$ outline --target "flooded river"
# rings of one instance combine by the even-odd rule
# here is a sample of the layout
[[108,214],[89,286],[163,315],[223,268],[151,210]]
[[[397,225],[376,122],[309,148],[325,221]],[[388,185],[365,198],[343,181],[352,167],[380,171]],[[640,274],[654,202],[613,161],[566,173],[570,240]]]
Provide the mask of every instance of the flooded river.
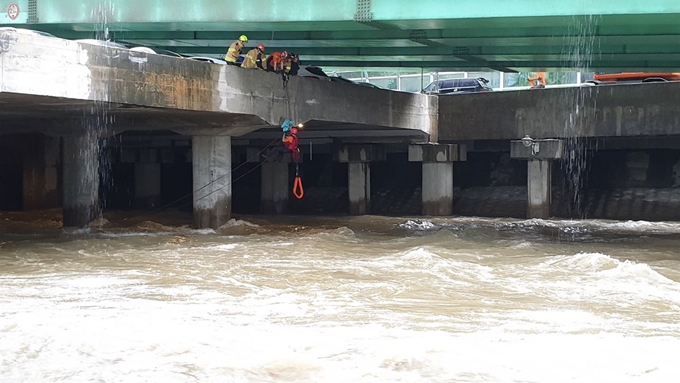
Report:
[[241,217],[219,230],[190,230],[182,219],[113,217],[90,230],[62,231],[56,218],[47,213],[40,217],[0,214],[0,382],[553,382],[675,382],[680,374],[677,353],[680,349],[680,223],[556,221],[464,218],[430,219],[367,217]]

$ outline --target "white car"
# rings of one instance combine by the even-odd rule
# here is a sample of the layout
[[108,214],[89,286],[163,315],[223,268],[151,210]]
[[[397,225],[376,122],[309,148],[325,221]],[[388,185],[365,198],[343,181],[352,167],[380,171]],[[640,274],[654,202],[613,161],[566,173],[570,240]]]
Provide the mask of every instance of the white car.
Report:
[[156,54],[174,57],[180,58],[184,58],[185,57],[175,52],[163,49],[145,47],[141,46],[139,46],[137,47],[130,48],[130,51],[136,52],[140,52],[150,54]]
[[188,59],[206,62],[209,62],[215,64],[223,65],[227,65],[226,61],[224,60],[214,58],[210,57],[196,56],[191,56],[186,58],[188,58]]
[[94,45],[111,47],[120,49],[124,49],[126,50],[128,49],[125,45],[118,43],[110,41],[103,40],[89,39],[79,39],[74,41],[76,41],[76,42]]

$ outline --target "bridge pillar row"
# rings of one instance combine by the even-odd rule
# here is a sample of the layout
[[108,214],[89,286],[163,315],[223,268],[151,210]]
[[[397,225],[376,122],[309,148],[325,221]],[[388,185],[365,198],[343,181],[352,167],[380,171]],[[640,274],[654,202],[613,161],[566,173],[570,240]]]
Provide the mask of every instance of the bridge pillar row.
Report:
[[232,214],[231,140],[231,136],[192,136],[193,200],[194,221],[197,229],[208,228],[217,229],[228,221]]
[[439,144],[428,143],[424,144],[409,145],[408,158],[410,162],[422,162],[422,214],[426,216],[448,216],[453,214],[453,163],[459,161],[466,161],[467,151],[465,145],[451,144]]
[[101,216],[101,209],[99,203],[99,168],[100,158],[99,137],[95,134],[87,134],[83,136],[76,136],[64,137],[63,144],[63,204],[63,227],[84,227]]
[[551,188],[552,161],[563,157],[563,141],[558,139],[532,139],[528,136],[521,140],[515,140],[511,141],[511,158],[520,159],[524,159],[528,161],[527,185],[528,191],[527,218],[535,218],[546,219],[550,218]]
[[339,162],[348,164],[348,179],[349,215],[361,215],[370,214],[371,186],[370,162],[375,161],[385,161],[385,151],[383,146],[377,145],[345,145],[340,148],[336,154],[336,157]]
[[284,214],[288,212],[288,208],[290,192],[289,177],[289,165],[291,161],[291,156],[287,153],[283,154],[277,161],[263,158],[260,148],[251,147],[247,149],[247,162],[262,162],[261,167],[261,187],[260,210],[262,214]]

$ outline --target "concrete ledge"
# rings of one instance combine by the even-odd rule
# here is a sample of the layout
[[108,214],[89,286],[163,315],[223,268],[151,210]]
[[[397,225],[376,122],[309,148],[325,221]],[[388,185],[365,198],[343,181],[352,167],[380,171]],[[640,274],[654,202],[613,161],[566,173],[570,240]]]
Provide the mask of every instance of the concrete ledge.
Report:
[[453,144],[440,144],[429,143],[425,144],[409,145],[408,152],[408,160],[411,162],[447,162],[466,161],[467,157],[467,149],[465,145]]
[[528,139],[526,138],[522,140],[515,140],[511,141],[511,158],[518,159],[559,159],[563,157],[563,140],[557,139]]
[[336,160],[341,163],[359,162],[386,161],[386,155],[384,147],[380,145],[344,145],[336,153]]

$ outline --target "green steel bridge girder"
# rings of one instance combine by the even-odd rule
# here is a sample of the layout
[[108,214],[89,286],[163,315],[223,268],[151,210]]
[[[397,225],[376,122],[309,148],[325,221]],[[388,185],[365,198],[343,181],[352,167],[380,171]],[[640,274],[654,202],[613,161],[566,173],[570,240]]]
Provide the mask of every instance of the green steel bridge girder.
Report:
[[13,21],[0,12],[0,25],[11,25],[46,31],[64,38],[101,38],[107,30],[108,38],[134,46],[162,47],[182,54],[221,57],[231,42],[242,32],[250,37],[249,47],[261,42],[271,51],[284,49],[301,54],[305,63],[324,66],[379,67],[406,67],[445,70],[493,69],[506,71],[525,70],[555,70],[586,66],[592,70],[677,70],[680,56],[680,0],[651,0],[644,2],[632,0],[565,1],[497,0],[418,1],[392,0],[339,0],[324,2],[316,0],[222,0],[111,0],[91,1],[69,0],[0,0],[0,11],[15,2],[23,12]]

